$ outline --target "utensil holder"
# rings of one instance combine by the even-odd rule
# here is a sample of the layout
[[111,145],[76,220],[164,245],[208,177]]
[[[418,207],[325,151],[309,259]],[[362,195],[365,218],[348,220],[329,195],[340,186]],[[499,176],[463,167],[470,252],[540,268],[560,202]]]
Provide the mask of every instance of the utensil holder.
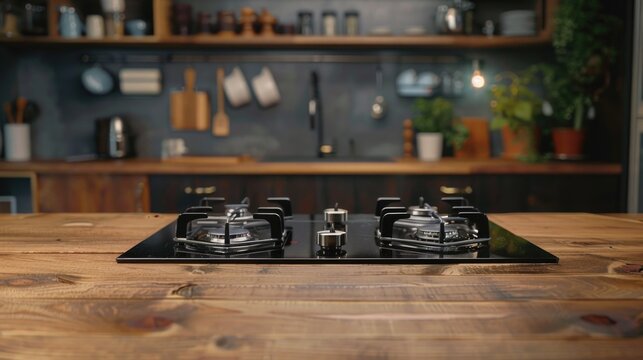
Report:
[[29,161],[31,157],[30,130],[30,124],[6,124],[4,128],[5,158],[8,161]]

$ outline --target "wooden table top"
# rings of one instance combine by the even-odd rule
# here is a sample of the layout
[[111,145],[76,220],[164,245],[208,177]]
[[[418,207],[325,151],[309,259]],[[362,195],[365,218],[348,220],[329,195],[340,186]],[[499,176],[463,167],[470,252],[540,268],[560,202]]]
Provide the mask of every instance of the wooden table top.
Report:
[[137,214],[37,214],[0,217],[0,358],[48,358],[93,357],[138,358],[145,352],[156,358],[217,357],[250,358],[471,358],[640,359],[643,349],[643,215],[615,216],[584,214],[516,214],[490,215],[491,219],[560,257],[560,264],[351,265],[117,264],[114,258],[173,219],[171,215]]
[[465,160],[446,158],[436,162],[406,161],[376,162],[258,162],[250,160],[244,161],[218,157],[187,157],[189,158],[166,161],[150,159],[140,159],[93,161],[72,163],[61,161],[37,161],[21,163],[0,162],[0,172],[31,171],[29,172],[52,174],[58,173],[69,174],[105,173],[116,174],[185,174],[252,175],[389,175],[393,174],[408,175],[436,175],[443,174],[456,175],[489,174],[589,174],[616,175],[621,174],[622,168],[620,164],[610,163],[554,162],[532,164],[513,160],[498,159],[478,160]]

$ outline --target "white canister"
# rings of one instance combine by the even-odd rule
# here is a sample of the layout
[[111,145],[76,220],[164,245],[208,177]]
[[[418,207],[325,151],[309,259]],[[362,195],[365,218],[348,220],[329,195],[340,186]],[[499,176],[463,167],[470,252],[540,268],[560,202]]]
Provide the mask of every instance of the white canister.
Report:
[[103,38],[105,35],[105,26],[103,17],[100,15],[88,15],[86,19],[86,34],[88,38]]
[[30,132],[30,124],[6,124],[4,128],[5,155],[6,161],[29,161],[31,157]]
[[418,133],[417,138],[418,158],[423,161],[436,161],[440,160],[442,156],[443,140],[443,133]]

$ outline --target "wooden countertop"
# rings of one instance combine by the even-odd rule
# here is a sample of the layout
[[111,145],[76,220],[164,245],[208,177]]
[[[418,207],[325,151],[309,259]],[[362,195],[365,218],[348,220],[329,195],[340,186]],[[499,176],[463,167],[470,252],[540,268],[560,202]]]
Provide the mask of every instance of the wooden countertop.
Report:
[[38,161],[23,163],[0,162],[0,172],[21,171],[29,171],[39,173],[62,173],[71,174],[94,173],[139,174],[195,174],[264,175],[339,175],[406,174],[410,175],[433,174],[465,175],[476,174],[618,174],[622,172],[621,165],[612,163],[592,163],[556,162],[529,164],[517,161],[497,159],[485,160],[465,160],[445,159],[439,162],[429,163],[416,161],[376,162],[268,162],[242,161],[237,162],[221,161],[215,157],[209,158],[166,161],[146,159],[138,159],[115,161],[96,161],[71,163],[62,161]]
[[83,357],[138,358],[145,353],[157,358],[216,357],[253,358],[398,358],[567,359],[640,359],[643,347],[643,216],[606,216],[586,214],[515,214],[491,215],[491,219],[560,257],[560,264],[416,265],[255,265],[117,264],[114,258],[174,218],[168,215],[140,214],[37,214],[0,217],[0,358],[58,358]]

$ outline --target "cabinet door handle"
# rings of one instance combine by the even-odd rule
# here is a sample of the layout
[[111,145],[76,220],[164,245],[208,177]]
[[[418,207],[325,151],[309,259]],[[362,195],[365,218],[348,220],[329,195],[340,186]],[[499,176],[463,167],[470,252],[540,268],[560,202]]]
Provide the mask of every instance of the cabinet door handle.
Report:
[[471,186],[467,186],[463,188],[452,187],[446,186],[442,185],[444,186],[440,186],[440,190],[442,194],[448,195],[469,194],[473,193],[473,189]]
[[213,194],[217,191],[215,186],[201,187],[197,187],[193,188],[189,186],[188,186],[184,188],[184,193],[189,195],[191,194],[204,195],[208,195]]

